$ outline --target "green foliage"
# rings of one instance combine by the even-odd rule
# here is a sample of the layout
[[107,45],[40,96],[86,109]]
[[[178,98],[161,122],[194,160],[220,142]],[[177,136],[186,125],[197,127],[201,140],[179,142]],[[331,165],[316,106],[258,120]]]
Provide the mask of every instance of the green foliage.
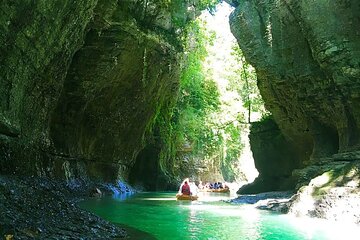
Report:
[[221,165],[221,170],[224,177],[227,181],[235,181],[236,177],[237,170],[236,167],[237,167],[242,148],[244,147],[242,143],[241,142],[241,132],[239,128],[236,123],[230,123],[232,124],[228,124],[225,128],[224,131],[226,135],[226,140],[225,144],[226,148],[226,154],[222,160]]
[[216,5],[220,3],[222,1],[220,0],[201,0],[203,1],[199,1],[198,7],[200,8],[198,9],[206,9],[213,15],[216,10]]
[[248,122],[251,122],[250,115],[254,112],[258,112],[262,115],[268,115],[268,113],[264,107],[264,103],[260,94],[259,90],[257,86],[257,78],[255,70],[246,60],[241,50],[237,44],[234,44],[232,48],[232,55],[236,58],[239,63],[239,65],[234,72],[236,74],[229,79],[231,83],[231,88],[236,89],[240,95],[243,101],[243,105],[248,111]]
[[[243,146],[241,139],[241,132],[244,127],[241,123],[243,119],[243,115],[235,110],[229,110],[229,107],[234,106],[235,99],[232,103],[220,101],[220,96],[225,93],[220,91],[218,85],[212,78],[213,74],[206,66],[209,56],[208,50],[215,42],[218,44],[215,33],[205,29],[203,21],[196,20],[186,26],[184,30],[184,55],[178,97],[171,107],[167,106],[160,113],[157,120],[158,138],[161,142],[160,165],[161,169],[170,176],[183,176],[188,173],[196,166],[215,166],[222,174],[225,180],[232,181],[239,178],[239,160]],[[238,92],[243,101],[244,107],[251,107],[251,111],[262,111],[263,106],[261,98],[256,85],[256,74],[250,65],[246,63],[239,49],[234,48],[233,55],[236,59],[239,66],[232,66],[229,82],[230,92]],[[185,152],[187,157],[182,156]],[[183,166],[186,161],[186,167]]]
[[148,27],[152,25],[157,20],[155,19],[161,18],[163,13],[170,13],[172,17],[172,22],[176,28],[186,28],[189,19],[186,17],[189,12],[188,7],[194,7],[196,12],[200,12],[207,9],[210,13],[214,13],[216,6],[221,0],[199,0],[195,3],[191,4],[186,1],[182,0],[137,0],[135,6],[136,7],[132,10],[136,13],[135,16],[139,16],[137,20]]
[[214,115],[219,109],[219,92],[216,83],[205,74],[203,63],[207,54],[206,45],[212,42],[213,34],[207,34],[200,21],[196,20],[187,26],[186,30],[187,35],[184,48],[185,54],[182,69],[178,97],[175,102],[170,103],[162,108],[157,116],[156,123],[153,128],[155,139],[158,139],[161,150],[160,155],[160,167],[165,174],[169,176],[180,176],[191,169],[194,163],[194,157],[185,170],[181,162],[183,160],[178,158],[178,153],[184,150],[186,146],[191,149],[191,155],[196,158],[196,156],[202,159],[206,156],[210,156],[218,152],[222,142],[222,138],[220,133],[215,124],[209,116]]
[[126,9],[126,11],[121,12],[121,18],[128,18],[135,19],[138,26],[141,29],[145,32],[151,31],[161,35],[163,37],[177,49],[181,50],[182,43],[187,40],[181,41],[181,37],[186,38],[186,30],[189,23],[203,11],[207,9],[209,12],[214,13],[216,8],[216,4],[220,2],[220,0],[198,0],[194,2],[193,1],[175,0],[137,0],[133,1],[120,1],[118,4],[122,5],[121,9]]
[[198,19],[188,26],[188,37],[185,49],[187,53],[182,73],[180,84],[180,94],[176,108],[178,126],[183,144],[188,141],[193,146],[195,153],[203,153],[210,154],[210,151],[214,150],[219,142],[219,138],[214,132],[212,128],[209,124],[206,117],[219,109],[219,94],[216,83],[211,79],[206,78],[203,67],[203,61],[207,55],[206,44],[211,41],[212,35],[207,35]]

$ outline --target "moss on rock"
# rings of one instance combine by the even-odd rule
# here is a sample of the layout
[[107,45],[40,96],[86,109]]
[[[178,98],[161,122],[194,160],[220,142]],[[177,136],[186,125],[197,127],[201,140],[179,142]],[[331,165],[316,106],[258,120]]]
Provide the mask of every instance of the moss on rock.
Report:
[[[1,41],[0,102],[0,172],[56,176],[64,178],[68,175],[74,177],[89,177],[110,180],[127,177],[138,153],[143,148],[146,135],[153,123],[155,116],[166,100],[176,96],[182,27],[193,17],[187,10],[188,4],[182,3],[179,7],[164,5],[165,1],[140,1],[97,0],[92,1],[27,1],[19,3],[7,1],[2,4],[0,18]],[[175,21],[181,21],[184,25],[178,25]]]
[[[253,0],[238,1],[238,6],[231,16],[231,28],[247,60],[256,68],[259,88],[267,109],[273,114],[274,119],[286,140],[292,143],[292,147],[303,165],[315,164],[325,157],[330,157],[334,154],[355,151],[360,148],[359,79],[360,56],[359,13],[360,7],[356,0],[342,2],[329,0],[323,1],[305,1],[291,0],[287,1]],[[291,156],[288,161],[293,161]]]

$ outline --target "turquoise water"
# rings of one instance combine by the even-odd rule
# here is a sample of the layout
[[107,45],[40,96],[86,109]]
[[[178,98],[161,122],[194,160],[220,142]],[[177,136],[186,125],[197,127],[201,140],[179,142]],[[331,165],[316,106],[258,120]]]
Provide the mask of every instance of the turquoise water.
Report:
[[199,197],[199,201],[176,201],[174,193],[157,193],[140,193],[124,198],[112,197],[87,200],[81,203],[81,207],[95,213],[103,218],[126,227],[133,239],[207,239],[211,240],[220,239],[232,240],[239,239],[249,240],[266,239],[292,240],[303,239],[360,239],[358,228],[348,228],[335,223],[317,220],[296,218],[285,215],[275,214],[267,211],[259,210],[248,204],[234,205],[218,200],[230,198],[225,194],[207,194]]

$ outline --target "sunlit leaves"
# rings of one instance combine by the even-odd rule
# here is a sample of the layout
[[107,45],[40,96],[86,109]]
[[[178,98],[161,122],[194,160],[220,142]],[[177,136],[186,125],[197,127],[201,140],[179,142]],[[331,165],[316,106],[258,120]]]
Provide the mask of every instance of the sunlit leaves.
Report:
[[237,44],[234,44],[232,48],[232,54],[237,60],[239,64],[238,64],[236,69],[231,77],[229,77],[230,83],[230,87],[237,90],[241,97],[243,102],[243,106],[249,111],[248,122],[251,121],[250,117],[251,113],[256,112],[262,115],[267,115],[268,113],[264,107],[264,103],[260,94],[259,90],[257,86],[257,78],[255,70],[246,60],[242,52]]
[[[181,67],[181,75],[178,98],[172,109],[168,111],[164,121],[158,121],[162,146],[161,158],[163,159],[161,167],[182,174],[195,166],[210,165],[220,169],[226,181],[238,179],[239,171],[239,159],[243,146],[241,141],[244,119],[243,107],[251,107],[251,111],[258,111],[262,105],[256,85],[256,75],[251,66],[246,63],[239,49],[233,51],[230,57],[230,47],[226,48],[226,52],[221,52],[223,44],[218,42],[225,38],[216,36],[215,31],[210,31],[204,27],[204,23],[200,20],[195,20],[184,28],[184,58]],[[186,167],[181,162],[186,161]],[[224,85],[230,89],[225,90]]]
[[188,35],[187,44],[185,48],[186,53],[185,58],[185,65],[182,73],[180,87],[180,96],[178,101],[177,110],[179,117],[179,126],[183,132],[187,141],[191,143],[195,152],[210,154],[209,151],[215,149],[217,144],[218,146],[219,138],[212,130],[208,122],[206,117],[218,109],[219,101],[219,93],[215,82],[211,79],[207,78],[203,68],[203,61],[207,55],[206,46],[214,35],[207,34],[200,21],[198,20],[192,23],[188,28]]

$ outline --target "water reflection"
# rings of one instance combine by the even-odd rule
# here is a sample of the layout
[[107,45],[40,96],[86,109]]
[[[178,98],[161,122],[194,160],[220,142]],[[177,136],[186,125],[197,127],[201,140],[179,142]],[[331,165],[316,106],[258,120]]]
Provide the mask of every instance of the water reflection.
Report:
[[260,213],[258,210],[251,206],[243,206],[242,209],[241,215],[243,216],[245,221],[244,222],[245,226],[242,227],[245,229],[246,229],[245,235],[246,234],[248,238],[255,239],[261,239],[260,224],[261,222],[260,217]]
[[214,199],[226,197],[227,196],[209,196],[203,201],[178,201],[174,199],[175,193],[148,193],[144,194],[135,194],[124,200],[125,195],[112,198],[92,199],[83,203],[83,207],[94,212],[100,216],[113,222],[123,224],[149,233],[158,239],[223,239],[230,240],[234,239],[249,240],[267,239],[295,240],[314,239],[318,240],[325,239],[359,239],[354,236],[360,236],[359,228],[352,229],[348,226],[342,226],[330,225],[329,222],[324,222],[307,219],[292,218],[285,215],[279,215],[264,211],[259,210],[248,204],[236,205],[226,203],[222,201],[214,201]]
[[358,240],[360,235],[360,229],[357,225],[344,222],[338,222],[320,219],[317,219],[305,217],[283,216],[289,221],[289,223],[293,226],[298,228],[306,237],[306,239],[316,239],[337,240],[341,239],[352,240]]
[[197,216],[197,212],[194,208],[190,208],[189,214],[188,227],[189,232],[191,237],[195,237],[200,235],[198,234],[201,233],[202,219]]
[[122,201],[127,199],[132,195],[134,194],[132,193],[129,192],[125,193],[114,193],[112,197],[114,199],[118,201]]
[[236,193],[222,193],[204,192],[199,192],[198,195],[199,196],[198,201],[205,202],[223,201],[229,200],[234,198],[238,196],[237,195]]

